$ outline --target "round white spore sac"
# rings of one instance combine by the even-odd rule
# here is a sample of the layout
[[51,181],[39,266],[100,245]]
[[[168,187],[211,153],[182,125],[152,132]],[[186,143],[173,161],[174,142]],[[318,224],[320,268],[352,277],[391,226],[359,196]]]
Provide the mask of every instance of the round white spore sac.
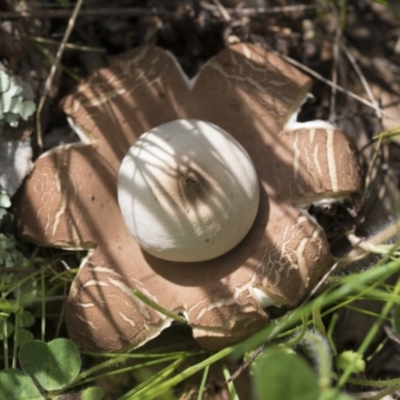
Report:
[[120,167],[118,181],[118,200],[122,215],[130,232],[142,249],[154,256],[170,261],[187,262],[203,261],[215,258],[227,252],[237,245],[246,235],[253,224],[259,206],[259,183],[255,168],[246,150],[228,133],[214,124],[197,120],[175,120],[152,129],[141,135],[125,156]]

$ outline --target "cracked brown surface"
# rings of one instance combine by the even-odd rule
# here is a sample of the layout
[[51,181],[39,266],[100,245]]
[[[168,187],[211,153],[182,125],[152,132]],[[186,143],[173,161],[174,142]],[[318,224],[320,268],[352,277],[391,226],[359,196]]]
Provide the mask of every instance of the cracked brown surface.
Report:
[[[153,337],[172,322],[132,295],[132,289],[138,289],[162,306],[174,312],[183,312],[200,344],[209,348],[218,348],[242,339],[268,323],[269,318],[254,297],[254,288],[260,288],[278,304],[294,306],[333,261],[325,235],[316,223],[294,205],[303,205],[326,198],[340,198],[355,194],[361,187],[360,174],[353,150],[345,135],[332,129],[304,129],[282,132],[283,126],[301,103],[310,88],[310,80],[278,58],[253,45],[237,44],[223,51],[206,64],[194,81],[188,82],[169,53],[153,46],[145,46],[121,56],[111,68],[100,70],[65,100],[63,107],[72,122],[84,135],[88,143],[59,148],[47,153],[36,162],[36,167],[16,199],[17,224],[21,235],[41,245],[91,249],[71,288],[66,317],[69,334],[82,348],[109,351],[140,345]],[[194,263],[174,263],[155,258],[143,252],[128,232],[117,204],[117,176],[120,163],[129,148],[142,133],[160,124],[179,118],[201,119],[214,123],[233,135],[251,156],[260,180],[260,208],[253,227],[243,241],[227,254],[209,261]]]

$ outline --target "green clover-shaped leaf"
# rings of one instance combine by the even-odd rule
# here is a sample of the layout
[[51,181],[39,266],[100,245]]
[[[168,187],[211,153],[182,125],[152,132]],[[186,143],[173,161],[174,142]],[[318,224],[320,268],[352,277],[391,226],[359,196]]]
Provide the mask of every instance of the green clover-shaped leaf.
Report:
[[28,327],[34,324],[35,320],[35,318],[31,312],[24,310],[21,315],[19,321],[19,327],[24,328]]
[[254,371],[254,383],[256,398],[261,400],[266,398],[266,393],[269,400],[316,400],[319,395],[318,379],[306,362],[296,355],[287,352],[278,348],[272,348],[265,351],[257,361],[257,366]]
[[79,373],[81,366],[81,362],[78,348],[73,342],[67,339],[60,338],[47,343],[38,340],[34,340],[26,343],[21,347],[18,358],[22,369],[28,375],[44,389],[48,391],[59,390],[63,388],[73,381]]
[[16,345],[19,347],[23,346],[26,343],[33,340],[33,335],[30,331],[26,330],[28,329],[18,328],[16,334]]
[[15,400],[44,400],[45,398],[40,392],[30,377],[24,374],[22,371],[14,369],[9,369],[7,370],[0,371],[0,399]]

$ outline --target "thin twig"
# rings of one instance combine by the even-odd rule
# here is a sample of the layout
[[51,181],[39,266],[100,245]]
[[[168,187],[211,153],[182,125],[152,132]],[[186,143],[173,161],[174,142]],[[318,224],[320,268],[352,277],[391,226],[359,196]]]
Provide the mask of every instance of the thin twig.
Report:
[[[124,8],[113,8],[109,8],[89,9],[81,10],[78,17],[90,17],[94,18],[105,17],[115,17],[120,16],[131,17],[154,16],[159,16],[168,17],[172,15],[164,10],[153,8],[140,8],[136,7]],[[0,12],[0,19],[21,19],[44,18],[69,18],[73,15],[74,11],[66,9],[57,10],[51,9],[49,10],[14,12]]]
[[54,61],[49,74],[46,80],[44,87],[44,91],[40,99],[37,110],[36,117],[37,139],[38,145],[41,149],[43,146],[43,140],[41,120],[41,113],[48,95],[51,90],[52,84],[59,64],[67,42],[75,24],[78,15],[84,0],[78,0],[76,4],[72,15],[68,22],[68,25],[61,43],[59,47]]
[[[88,9],[83,10],[79,13],[79,17],[85,17],[98,18],[106,16],[109,17],[116,17],[120,16],[129,17],[158,16],[166,18],[172,18],[174,14],[162,9],[152,8],[128,7],[126,8],[110,8]],[[239,9],[235,8],[223,8],[229,16],[247,16],[268,15],[292,12],[299,12],[324,7],[319,4],[312,4],[310,5],[294,5],[278,7],[252,7]],[[0,19],[21,19],[44,18],[70,18],[73,11],[66,9],[37,10],[18,12],[0,12]],[[217,6],[205,2],[201,2],[201,7],[212,11],[219,10]]]
[[[258,7],[234,8],[224,8],[228,14],[235,16],[252,16],[263,15],[284,13],[291,12],[298,12],[324,7],[320,4],[302,5],[293,5],[277,7]],[[217,6],[208,3],[204,1],[200,2],[200,3],[203,8],[212,11],[219,10]]]
[[339,45],[341,40],[342,32],[338,15],[336,7],[333,7],[334,12],[336,24],[336,30],[334,39],[333,50],[332,75],[332,83],[334,84],[331,88],[330,112],[329,115],[329,122],[334,123],[336,119],[336,100],[337,90],[338,70],[338,66],[340,51],[339,52],[340,47]]
[[[371,108],[375,109],[375,105],[369,101],[346,89],[340,86],[335,84],[318,73],[299,62],[290,57],[284,55],[274,50],[268,50],[273,53],[289,63],[304,71],[319,80],[332,87],[335,86],[337,91],[344,93],[350,97],[351,97],[365,105]],[[395,121],[395,118],[380,108],[381,114]]]
[[[33,41],[32,43],[35,48],[40,52],[47,58],[48,64],[53,65],[54,61],[55,61],[55,57],[51,51],[46,47],[45,48],[42,44]],[[61,64],[59,67],[62,72],[69,76],[78,83],[81,79],[81,77],[76,74],[70,69]]]
[[[376,164],[378,161],[379,157],[381,153],[381,148],[383,141],[383,136],[379,136],[375,143],[375,149],[372,155],[371,159],[368,164],[368,168],[365,177],[364,188],[362,196],[360,202],[361,207],[363,206],[366,200],[371,185],[373,180],[372,178],[373,174],[376,170]],[[384,114],[383,110],[381,114]]]
[[380,121],[382,117],[382,111],[379,107],[379,105],[368,83],[357,62],[355,58],[349,49],[342,43],[341,44],[341,48],[342,50],[345,54],[354,69],[360,80],[371,102],[374,106],[375,112],[378,119]]
[[400,338],[399,334],[392,329],[388,324],[385,324],[383,327],[385,332],[389,339],[396,343],[398,345],[400,345]]
[[244,370],[246,370],[249,366],[261,353],[270,340],[268,338],[267,340],[257,347],[250,355],[230,377],[226,382],[227,383],[231,382],[237,378],[242,374]]
[[[70,43],[66,43],[65,47],[69,49],[74,50],[89,52],[95,52],[104,53],[107,51],[105,48],[93,47],[89,46],[77,45]],[[34,42],[42,43],[51,45],[55,45],[59,46],[61,42],[37,36],[31,36],[28,38]]]
[[[379,106],[378,102],[373,94],[371,89],[355,58],[348,48],[343,44],[340,46],[354,69],[360,80],[372,104],[379,122],[381,125],[383,111]],[[367,174],[366,173],[365,186],[360,204],[364,204],[367,195],[369,191],[369,188],[372,182],[372,175],[376,167],[376,162],[378,161],[379,155],[381,151],[381,144],[382,138],[378,138],[372,158],[369,164]]]
[[213,0],[215,4],[215,5],[220,13],[224,20],[228,22],[232,19],[231,18],[225,7],[221,4],[220,0]]

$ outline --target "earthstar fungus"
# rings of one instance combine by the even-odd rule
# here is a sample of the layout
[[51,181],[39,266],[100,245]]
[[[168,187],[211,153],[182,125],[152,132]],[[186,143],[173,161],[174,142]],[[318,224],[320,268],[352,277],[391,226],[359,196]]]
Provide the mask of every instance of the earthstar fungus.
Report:
[[[302,207],[314,202],[352,197],[360,190],[361,178],[354,150],[344,134],[326,125],[290,129],[286,124],[300,107],[311,86],[311,80],[277,57],[254,45],[236,44],[222,51],[208,62],[194,79],[188,81],[171,54],[154,46],[140,47],[116,59],[111,67],[99,70],[64,100],[63,108],[84,143],[54,149],[42,156],[15,200],[17,224],[20,234],[40,245],[89,249],[89,253],[72,285],[67,305],[66,318],[69,334],[82,348],[104,351],[116,351],[142,344],[160,333],[172,321],[132,296],[132,289],[137,289],[166,309],[183,314],[193,329],[194,336],[205,348],[216,349],[242,339],[268,323],[269,317],[263,309],[269,305],[295,306],[333,261],[324,232]],[[251,158],[259,179],[259,208],[250,231],[234,248],[219,257],[199,262],[175,262],[155,257],[141,249],[130,233],[119,208],[117,198],[118,170],[128,150],[142,134],[159,126],[180,119],[206,121],[229,133],[241,144]]]

